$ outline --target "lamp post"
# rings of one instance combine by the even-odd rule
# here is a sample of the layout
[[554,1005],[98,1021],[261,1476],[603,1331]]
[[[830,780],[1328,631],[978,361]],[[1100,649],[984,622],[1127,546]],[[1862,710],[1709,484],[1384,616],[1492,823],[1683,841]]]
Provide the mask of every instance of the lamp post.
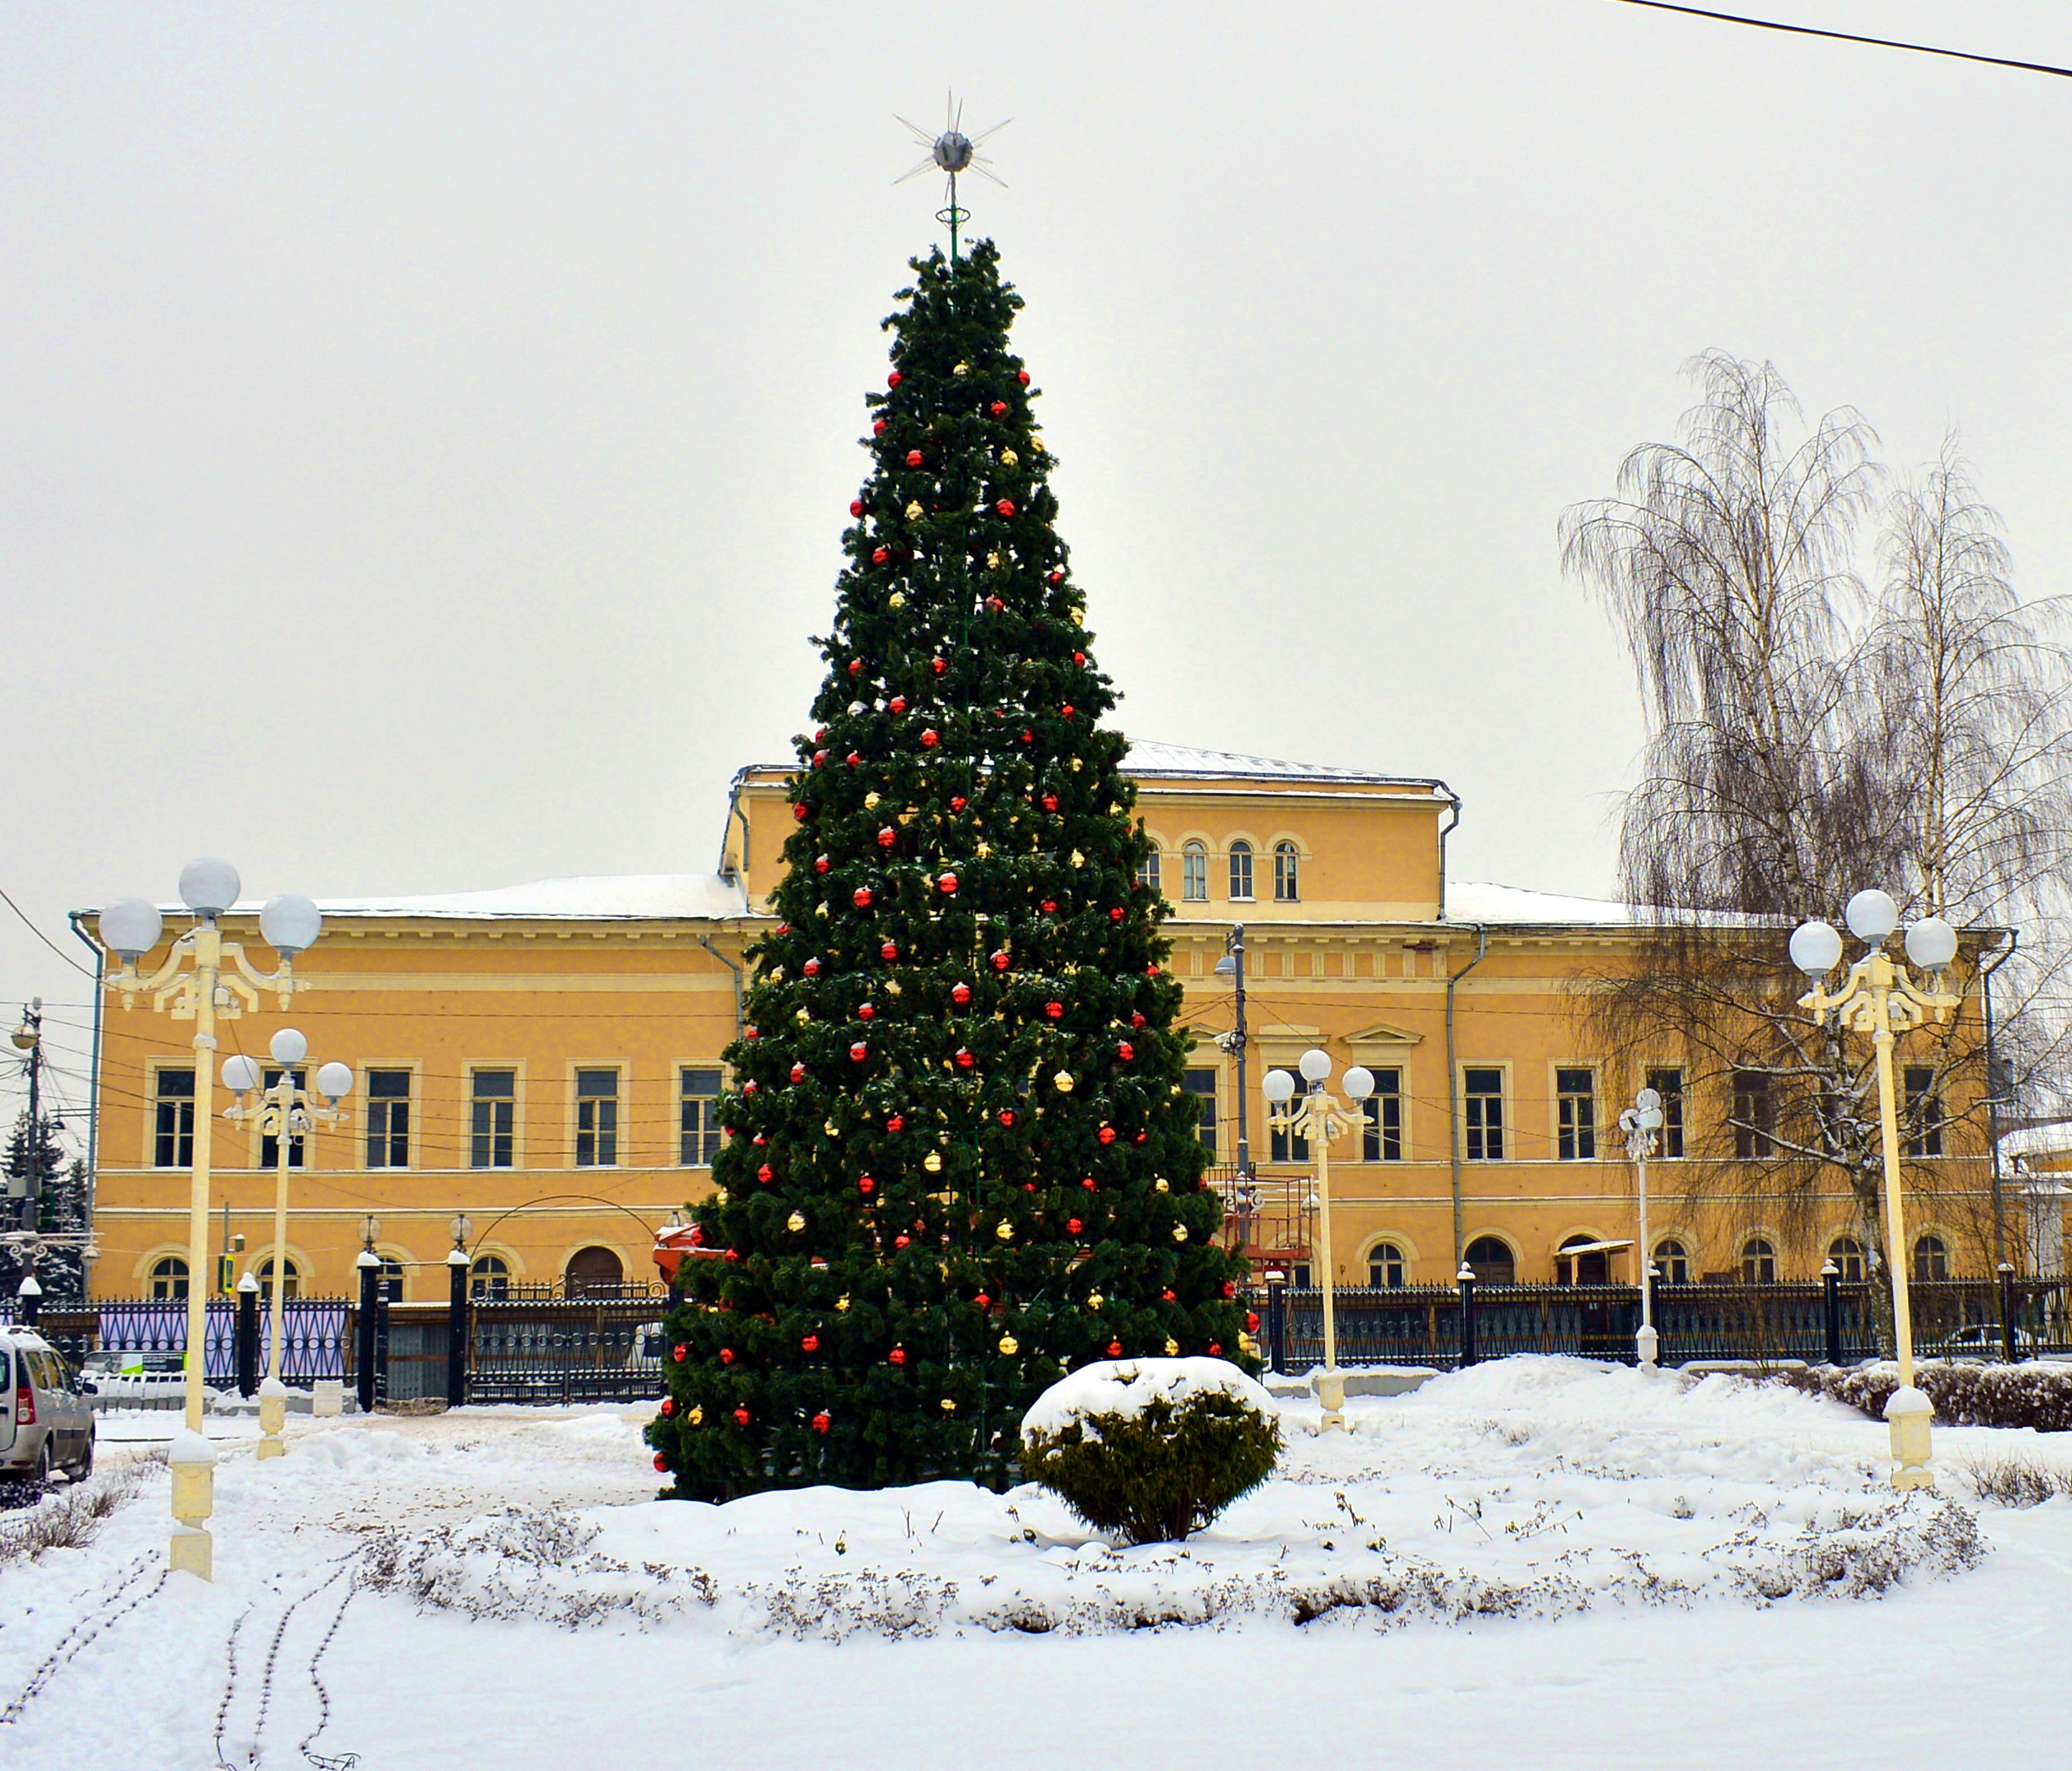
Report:
[[1852,964],[1839,992],[1828,992],[1824,981],[1844,956],[1842,937],[1832,926],[1818,919],[1803,924],[1790,938],[1791,960],[1812,982],[1801,1004],[1821,1026],[1833,1015],[1841,1028],[1872,1036],[1879,1105],[1886,1237],[1901,1386],[1886,1404],[1894,1459],[1893,1486],[1901,1490],[1932,1487],[1931,1403],[1914,1385],[1912,1330],[1893,1052],[1896,1037],[1930,1020],[1946,1021],[1961,998],[1940,988],[1941,973],[1957,953],[1957,935],[1948,921],[1932,915],[1909,926],[1904,941],[1906,955],[1915,966],[1934,975],[1926,990],[1887,954],[1884,946],[1898,925],[1898,907],[1888,894],[1874,889],[1857,892],[1846,906],[1845,920],[1868,950]]
[[353,1087],[351,1067],[334,1060],[317,1071],[316,1092],[325,1097],[325,1105],[312,1105],[310,1093],[295,1082],[295,1068],[307,1055],[307,1041],[299,1031],[284,1027],[272,1035],[268,1050],[281,1068],[278,1082],[264,1090],[255,1108],[246,1108],[244,1098],[261,1086],[264,1074],[254,1059],[240,1054],[226,1060],[222,1067],[223,1085],[239,1099],[223,1116],[234,1122],[252,1119],[262,1135],[273,1137],[276,1145],[276,1186],[267,1375],[260,1388],[261,1436],[255,1454],[262,1459],[283,1455],[287,1390],[281,1378],[290,1142],[312,1135],[317,1122],[334,1122],[341,1116],[337,1105]]
[[451,1220],[450,1230],[454,1245],[446,1258],[449,1272],[449,1309],[446,1398],[449,1407],[459,1408],[464,1402],[469,1348],[469,1285],[471,1261],[467,1245],[472,1234],[472,1222],[464,1212]]
[[29,1138],[25,1150],[18,1229],[32,1233],[40,1228],[40,1198],[44,1148],[40,1094],[43,1054],[41,1048],[42,1000],[39,997],[24,1009],[21,1024],[11,1036],[12,1045],[25,1054],[22,1060],[27,1080]]
[[1647,1164],[1656,1146],[1657,1134],[1665,1120],[1660,1094],[1652,1088],[1642,1088],[1637,1095],[1633,1105],[1620,1113],[1619,1124],[1626,1135],[1626,1150],[1636,1168],[1637,1206],[1637,1269],[1640,1285],[1642,1324],[1636,1335],[1638,1364],[1649,1370],[1656,1367],[1659,1341],[1652,1318],[1653,1282],[1655,1273],[1650,1234]]
[[[1324,1086],[1333,1067],[1328,1054],[1313,1048],[1303,1054],[1298,1064],[1308,1091],[1295,1103],[1295,1077],[1284,1070],[1270,1071],[1263,1086],[1271,1105],[1269,1122],[1272,1128],[1303,1138],[1309,1143],[1316,1167],[1317,1213],[1314,1260],[1321,1268],[1321,1293],[1325,1363],[1315,1380],[1325,1427],[1343,1429],[1344,1375],[1337,1365],[1334,1314],[1334,1274],[1332,1255],[1328,1144],[1331,1139],[1360,1123],[1357,1113],[1349,1115]],[[1348,1098],[1357,1104],[1373,1094],[1374,1078],[1364,1066],[1354,1066],[1345,1072],[1344,1083]]]
[[254,969],[239,944],[223,940],[219,920],[238,900],[241,884],[236,868],[221,859],[204,858],[185,866],[178,880],[181,900],[195,919],[191,928],[173,941],[165,962],[148,977],[139,973],[138,962],[159,943],[163,921],[156,906],[141,898],[121,899],[103,909],[98,925],[100,941],[122,964],[105,984],[130,1008],[139,993],[150,995],[154,1009],[194,1022],[195,1090],[190,1200],[184,1436],[174,1448],[172,1567],[212,1578],[212,1539],[201,1522],[213,1513],[213,1454],[203,1434],[210,1189],[216,1022],[257,1008],[261,990],[274,990],[283,1009],[309,981],[293,975],[293,959],[317,940],[323,924],[314,903],[293,893],[272,898],[261,909],[261,932],[280,961],[270,975]]
[[1251,1220],[1257,1206],[1255,1180],[1249,1144],[1249,1096],[1245,984],[1245,930],[1243,924],[1234,924],[1226,939],[1226,953],[1214,968],[1216,975],[1233,978],[1234,992],[1233,1031],[1217,1038],[1216,1044],[1235,1060],[1237,1106],[1237,1170],[1235,1199],[1239,1220],[1240,1252],[1251,1243]]
[[383,1262],[373,1249],[380,1230],[379,1221],[371,1214],[363,1217],[359,1228],[364,1246],[354,1262],[360,1282],[356,1358],[357,1397],[361,1413],[372,1414],[377,1399],[376,1363],[379,1350],[379,1311]]

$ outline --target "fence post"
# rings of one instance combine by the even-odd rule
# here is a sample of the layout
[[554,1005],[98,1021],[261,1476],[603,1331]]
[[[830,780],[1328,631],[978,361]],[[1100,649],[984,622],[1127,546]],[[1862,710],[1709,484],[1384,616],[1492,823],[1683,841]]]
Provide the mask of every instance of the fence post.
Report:
[[1268,1302],[1267,1322],[1270,1369],[1277,1374],[1285,1374],[1285,1302],[1286,1274],[1279,1268],[1270,1268],[1266,1275]]
[[446,1396],[449,1407],[457,1408],[464,1404],[469,1340],[469,1259],[465,1251],[457,1246],[447,1257],[450,1280],[447,1363]]
[[36,1327],[39,1318],[42,1289],[33,1273],[25,1273],[18,1289],[17,1319],[24,1327]]
[[1477,1362],[1475,1342],[1475,1277],[1472,1268],[1463,1262],[1457,1275],[1459,1290],[1459,1346],[1458,1365],[1464,1368]]
[[2011,1262],[2003,1260],[1998,1264],[1999,1300],[2003,1358],[2006,1363],[2014,1363],[2018,1358],[2018,1329],[2014,1290],[2015,1269]]
[[235,1381],[240,1397],[250,1399],[258,1388],[259,1321],[258,1317],[259,1284],[254,1273],[247,1272],[238,1283],[238,1311],[234,1335]]
[[382,1273],[380,1259],[369,1250],[363,1250],[355,1262],[360,1279],[356,1358],[357,1399],[362,1413],[372,1414],[376,1398],[377,1321]]
[[1843,1364],[1842,1330],[1839,1290],[1840,1271],[1833,1259],[1824,1262],[1822,1271],[1826,1362],[1833,1368]]

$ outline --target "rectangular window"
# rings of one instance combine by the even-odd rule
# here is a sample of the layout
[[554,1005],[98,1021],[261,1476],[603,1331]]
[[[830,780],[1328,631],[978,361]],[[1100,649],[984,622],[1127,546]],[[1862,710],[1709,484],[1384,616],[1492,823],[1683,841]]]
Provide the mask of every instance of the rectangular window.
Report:
[[1665,1121],[1659,1134],[1659,1154],[1665,1158],[1682,1158],[1685,1154],[1683,1071],[1679,1068],[1653,1068],[1646,1071],[1646,1086],[1655,1090],[1659,1096]]
[[685,1067],[680,1071],[680,1165],[686,1167],[710,1167],[719,1150],[722,1134],[717,1116],[718,1099],[722,1089],[721,1069]]
[[1555,1071],[1558,1108],[1558,1158],[1563,1161],[1595,1160],[1595,1128],[1594,1072],[1586,1067],[1562,1067]]
[[1732,1088],[1732,1120],[1736,1157],[1742,1160],[1764,1160],[1774,1155],[1774,1105],[1769,1075],[1751,1070],[1734,1072]]
[[1374,1093],[1362,1104],[1363,1120],[1362,1156],[1366,1161],[1398,1161],[1403,1159],[1401,1116],[1402,1102],[1401,1072],[1398,1068],[1374,1069]]
[[1467,1159],[1477,1161],[1501,1161],[1504,1159],[1503,1075],[1500,1068],[1468,1068],[1463,1071],[1463,1084]]
[[192,1168],[193,1161],[195,1077],[192,1069],[159,1069],[154,1074],[154,1166],[162,1168]]
[[[272,1170],[278,1167],[279,1157],[278,1138],[262,1134],[260,1142],[259,1166],[263,1170]],[[287,1164],[290,1169],[305,1167],[306,1139],[302,1135],[290,1132]],[[267,1066],[262,1071],[262,1087],[270,1090],[280,1083],[283,1072],[278,1066]],[[299,1089],[306,1085],[305,1071],[299,1067],[291,1071],[292,1084]]]
[[1183,1071],[1183,1086],[1197,1100],[1198,1134],[1202,1144],[1213,1157],[1217,1149],[1217,1072],[1214,1068],[1190,1067]]
[[382,1257],[379,1294],[384,1301],[391,1304],[401,1304],[404,1300],[405,1270],[401,1262],[392,1257]]
[[407,1070],[384,1069],[368,1071],[367,1166],[370,1168],[399,1168],[409,1166],[409,1146],[411,1074]]
[[618,1161],[619,1072],[610,1069],[583,1069],[576,1072],[577,1118],[575,1161],[578,1167],[614,1167]]
[[1205,902],[1208,899],[1207,880],[1207,854],[1203,844],[1193,842],[1187,845],[1182,852],[1183,889],[1183,902]]
[[1907,1066],[1904,1071],[1904,1124],[1907,1133],[1905,1149],[1908,1157],[1939,1157],[1943,1155],[1943,1106],[1935,1088],[1936,1073],[1932,1066]]
[[1233,843],[1228,853],[1229,896],[1234,901],[1251,901],[1254,896],[1254,852],[1249,842],[1240,841]]
[[1154,892],[1161,891],[1161,857],[1159,851],[1154,848],[1148,853],[1140,865],[1138,877],[1142,883]]
[[471,1075],[470,1103],[470,1166],[476,1168],[506,1168],[514,1167],[515,1071],[508,1069],[476,1070]]

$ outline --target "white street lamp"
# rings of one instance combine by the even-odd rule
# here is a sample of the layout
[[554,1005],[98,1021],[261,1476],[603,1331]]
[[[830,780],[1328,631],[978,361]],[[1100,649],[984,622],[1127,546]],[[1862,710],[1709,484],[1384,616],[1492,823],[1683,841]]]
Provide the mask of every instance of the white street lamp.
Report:
[[1656,1366],[1659,1340],[1652,1318],[1652,1282],[1655,1275],[1649,1222],[1647,1162],[1654,1151],[1658,1133],[1665,1122],[1660,1094],[1652,1088],[1642,1088],[1636,1096],[1634,1105],[1620,1112],[1619,1124],[1626,1135],[1626,1150],[1636,1167],[1637,1208],[1637,1269],[1641,1292],[1642,1325],[1636,1335],[1638,1363],[1642,1369],[1652,1369]]
[[1868,950],[1852,965],[1839,991],[1829,993],[1823,981],[1843,956],[1839,934],[1823,921],[1803,924],[1790,938],[1791,958],[1813,984],[1800,1003],[1822,1026],[1832,1014],[1842,1027],[1873,1038],[1880,1112],[1888,1269],[1892,1279],[1895,1330],[1901,1385],[1885,1405],[1895,1462],[1892,1481],[1897,1490],[1933,1487],[1930,1401],[1914,1384],[1912,1311],[1901,1180],[1894,1053],[1895,1037],[1930,1020],[1946,1021],[1962,999],[1939,988],[1940,972],[1957,954],[1957,931],[1940,916],[1926,918],[1909,927],[1904,946],[1912,962],[1937,975],[1924,990],[1884,949],[1898,925],[1898,908],[1890,895],[1874,889],[1858,892],[1846,906],[1846,921]]
[[[307,1056],[307,1040],[298,1030],[285,1028],[277,1031],[269,1043],[270,1053],[280,1068],[278,1082],[265,1090],[256,1108],[246,1108],[243,1098],[261,1086],[264,1075],[255,1060],[241,1054],[224,1062],[223,1084],[239,1099],[223,1116],[234,1122],[251,1119],[261,1134],[275,1138],[276,1188],[272,1264],[267,1375],[259,1389],[261,1437],[255,1453],[261,1460],[285,1454],[284,1426],[287,1392],[281,1374],[284,1311],[290,1143],[312,1136],[317,1122],[334,1123],[341,1117],[338,1103],[351,1090],[353,1077],[350,1067],[333,1061],[318,1070],[317,1092],[326,1097],[324,1105],[312,1105],[311,1093],[295,1082],[295,1068]],[[267,908],[271,911],[284,901],[277,899]]]
[[[1297,1105],[1295,1077],[1284,1070],[1270,1071],[1263,1085],[1270,1106],[1270,1127],[1307,1140],[1316,1165],[1316,1185],[1311,1202],[1316,1212],[1315,1262],[1319,1267],[1325,1363],[1314,1378],[1325,1427],[1344,1429],[1344,1375],[1336,1361],[1334,1260],[1332,1252],[1328,1144],[1331,1139],[1361,1123],[1357,1112],[1348,1114],[1324,1086],[1331,1073],[1331,1060],[1324,1051],[1313,1048],[1303,1054],[1298,1065],[1308,1088]],[[1343,1079],[1347,1096],[1356,1104],[1373,1094],[1375,1078],[1362,1066],[1348,1069]]]
[[180,897],[195,920],[172,944],[162,964],[145,976],[138,964],[160,942],[164,921],[156,906],[138,898],[117,899],[96,919],[100,941],[121,963],[105,983],[131,1009],[139,993],[150,996],[154,1009],[194,1022],[195,1092],[190,1200],[184,1430],[174,1448],[172,1567],[212,1578],[212,1540],[203,1522],[213,1513],[213,1453],[203,1432],[211,1149],[217,1022],[258,1008],[261,990],[274,990],[283,1009],[307,980],[293,975],[293,957],[315,941],[322,921],[306,899],[277,899],[267,907],[273,931],[292,945],[276,947],[279,963],[272,973],[261,973],[248,960],[240,944],[223,940],[219,919],[238,902],[241,885],[236,868],[218,858],[191,862],[179,875]]

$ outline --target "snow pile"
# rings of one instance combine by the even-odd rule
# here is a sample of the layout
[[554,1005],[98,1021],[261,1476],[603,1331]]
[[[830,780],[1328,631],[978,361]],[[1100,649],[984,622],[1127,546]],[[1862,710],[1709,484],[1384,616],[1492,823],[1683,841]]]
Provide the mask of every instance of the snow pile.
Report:
[[1136,1420],[1153,1398],[1161,1397],[1177,1407],[1198,1394],[1227,1394],[1272,1420],[1277,1417],[1279,1405],[1264,1387],[1228,1361],[1204,1357],[1114,1360],[1093,1363],[1073,1372],[1044,1392],[1025,1415],[1021,1430],[1025,1441],[1034,1433],[1056,1434],[1077,1422],[1089,1438],[1098,1438],[1091,1418],[1108,1414]]
[[[1074,1635],[1258,1620],[1394,1626],[1492,1616],[1552,1618],[1603,1609],[1877,1595],[1901,1583],[1960,1574],[1985,1554],[1974,1513],[1933,1493],[1895,1497],[1883,1483],[1882,1434],[1834,1403],[1718,1375],[1694,1381],[1564,1359],[1519,1359],[1437,1380],[1409,1397],[1350,1401],[1349,1433],[1322,1432],[1314,1405],[1279,1409],[1290,1445],[1274,1478],[1188,1543],[1117,1549],[1077,1525],[1056,1498],[1030,1485],[1002,1495],[948,1481],[868,1493],[826,1488],[757,1494],[722,1507],[672,1501],[564,1511],[532,1508],[379,1537],[362,1553],[366,1584],[429,1610],[485,1619],[686,1628],[732,1641],[1026,1633]],[[1052,1407],[1063,1420],[1149,1393],[1142,1376],[1096,1368]]]

